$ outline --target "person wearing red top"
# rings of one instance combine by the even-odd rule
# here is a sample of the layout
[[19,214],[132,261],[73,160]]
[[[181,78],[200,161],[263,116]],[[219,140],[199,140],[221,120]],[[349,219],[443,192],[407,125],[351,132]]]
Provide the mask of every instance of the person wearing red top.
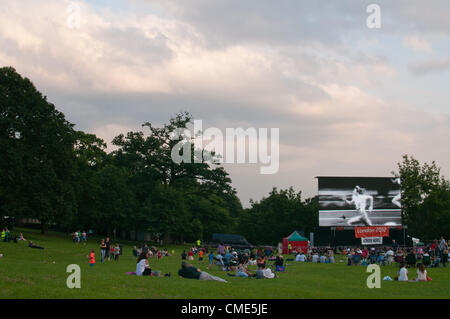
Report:
[[364,259],[368,257],[368,250],[369,249],[365,248],[364,249],[362,252],[362,256]]
[[189,250],[188,255],[188,260],[194,260],[194,252],[191,250]]
[[162,258],[162,254],[160,250],[158,250],[157,255],[158,259],[161,259]]
[[92,267],[95,265],[95,254],[94,249],[92,249],[88,257],[89,263],[91,268]]

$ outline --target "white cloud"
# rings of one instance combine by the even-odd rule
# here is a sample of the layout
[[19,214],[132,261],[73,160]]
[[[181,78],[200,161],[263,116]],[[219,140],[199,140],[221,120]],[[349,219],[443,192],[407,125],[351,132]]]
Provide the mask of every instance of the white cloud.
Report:
[[[400,71],[393,53],[403,46],[421,52],[436,53],[438,49],[425,40],[430,34],[407,28],[406,17],[418,15],[407,6],[405,12],[399,12],[397,5],[386,3],[382,5],[382,12],[397,18],[393,27],[388,18],[379,33],[370,33],[365,26],[365,8],[352,5],[328,3],[322,12],[321,5],[292,2],[295,11],[263,0],[256,11],[249,2],[228,2],[216,8],[207,1],[163,3],[163,14],[144,11],[147,6],[142,5],[142,12],[124,12],[93,9],[87,2],[82,2],[81,29],[69,29],[66,23],[66,2],[57,0],[19,2],[3,0],[0,15],[0,64],[14,66],[22,74],[30,78],[52,100],[56,96],[58,100],[57,107],[76,120],[77,125],[102,137],[111,148],[111,138],[131,130],[140,130],[142,122],[161,120],[183,109],[191,111],[196,118],[207,118],[212,126],[239,127],[280,127],[280,172],[272,176],[259,176],[258,167],[228,166],[235,184],[245,202],[250,196],[258,199],[273,186],[299,185],[312,195],[315,187],[313,176],[327,173],[387,175],[393,169],[401,154],[408,153],[435,159],[442,165],[448,165],[449,150],[435,145],[446,145],[450,127],[448,117],[430,115],[426,108],[414,109],[397,91]],[[450,69],[449,59],[410,63],[411,72],[418,74]],[[378,34],[395,30],[398,42],[394,45]],[[386,45],[392,55],[381,55],[379,49]],[[342,19],[342,12],[362,19]],[[435,11],[429,9],[425,13],[427,22]],[[434,25],[441,32],[448,22]],[[209,11],[199,9],[211,7],[215,10],[211,16]],[[345,41],[341,40],[348,32],[352,35]],[[404,83],[408,90],[415,90],[409,83]],[[386,91],[395,98],[386,98]]]
[[424,39],[421,38],[417,36],[408,36],[403,39],[403,45],[407,48],[409,48],[415,51],[430,53],[433,51],[430,43]]

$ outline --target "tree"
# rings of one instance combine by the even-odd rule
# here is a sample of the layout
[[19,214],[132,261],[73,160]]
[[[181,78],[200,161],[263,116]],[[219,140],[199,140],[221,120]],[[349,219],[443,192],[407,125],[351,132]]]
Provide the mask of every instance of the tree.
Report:
[[[404,155],[402,162],[398,163],[398,173],[394,173],[395,177],[399,177],[401,181],[401,194],[402,202],[403,222],[407,225],[410,232],[421,239],[432,239],[444,234],[441,229],[449,229],[448,218],[448,208],[450,205],[448,193],[450,189],[449,181],[440,175],[440,169],[434,161],[430,164],[426,163],[422,164],[412,156]],[[441,228],[445,225],[448,228]]]
[[251,242],[255,244],[270,244],[274,245],[281,241],[282,238],[297,229],[303,229],[305,232],[312,231],[318,222],[318,204],[317,197],[303,201],[301,198],[301,192],[295,192],[292,187],[285,190],[278,190],[275,188],[270,192],[268,197],[264,198],[259,202],[251,201],[252,207],[244,211],[241,215],[238,221],[238,230],[243,235]]
[[[200,153],[205,158],[214,158],[216,154],[200,149],[195,149],[193,141],[185,134],[174,134],[179,131],[187,129],[192,117],[189,113],[178,113],[166,124],[161,127],[155,127],[148,121],[143,126],[151,131],[148,136],[141,132],[129,132],[125,135],[121,134],[114,138],[113,144],[119,147],[112,155],[117,166],[131,169],[133,185],[138,201],[142,204],[134,214],[138,216],[139,224],[135,224],[136,230],[145,230],[162,233],[166,242],[170,239],[181,241],[207,238],[214,232],[221,231],[233,227],[234,221],[229,212],[235,217],[239,215],[242,207],[226,171],[219,165],[207,163],[203,160],[197,162]],[[179,142],[183,144],[185,149],[190,150],[189,161],[177,162],[172,159],[172,152]]]
[[48,224],[61,222],[66,218],[76,212],[76,203],[72,180],[74,172],[75,159],[73,149],[75,135],[72,124],[67,121],[62,113],[56,110],[53,104],[49,103],[27,78],[23,78],[11,67],[0,68],[0,147],[5,152],[0,161],[0,213],[16,217],[33,217],[40,220],[42,227],[42,232],[46,233]]

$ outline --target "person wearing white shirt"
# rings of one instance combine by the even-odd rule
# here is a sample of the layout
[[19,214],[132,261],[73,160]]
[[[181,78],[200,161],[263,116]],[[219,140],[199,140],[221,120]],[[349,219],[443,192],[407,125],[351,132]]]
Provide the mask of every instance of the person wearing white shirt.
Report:
[[306,260],[306,255],[305,257],[304,253],[300,253],[302,254],[298,254],[296,257],[296,261],[299,262],[305,262]]
[[417,270],[417,276],[416,281],[427,281],[427,272],[425,268],[424,264],[420,264]]
[[402,266],[399,271],[398,273],[399,277],[398,276],[398,281],[408,281],[408,271],[405,263],[402,263],[401,266]]
[[319,257],[317,253],[315,252],[312,257],[312,262],[317,263],[319,261]]
[[265,278],[269,278],[270,279],[275,278],[275,274],[272,272],[270,268],[266,268],[263,270],[263,274]]
[[136,271],[136,275],[141,276],[147,276],[151,275],[151,270],[148,261],[149,256],[149,252],[147,251],[143,251],[145,252],[142,252],[137,261]]
[[390,249],[386,252],[386,256],[387,258],[388,264],[391,264],[394,260],[394,251],[391,249]]

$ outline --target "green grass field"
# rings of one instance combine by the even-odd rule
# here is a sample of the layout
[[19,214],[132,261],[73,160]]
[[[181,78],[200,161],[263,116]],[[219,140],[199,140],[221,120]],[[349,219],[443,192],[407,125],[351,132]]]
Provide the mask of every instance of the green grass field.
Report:
[[[175,250],[175,255],[158,260],[152,257],[149,261],[152,269],[171,273],[172,277],[142,277],[125,275],[129,271],[135,271],[136,261],[132,254],[132,243],[124,243],[124,251],[120,261],[100,263],[100,259],[97,239],[91,238],[86,245],[73,243],[69,235],[54,233],[44,236],[34,230],[24,229],[15,229],[14,233],[21,231],[26,239],[47,248],[43,250],[28,248],[28,242],[10,243],[0,242],[0,251],[4,256],[0,260],[0,298],[176,298],[260,298],[264,299],[287,298],[301,299],[306,298],[450,298],[450,267],[428,269],[428,274],[434,280],[430,282],[407,282],[381,281],[381,289],[369,289],[366,285],[367,276],[366,267],[358,266],[346,266],[344,262],[333,264],[317,264],[288,262],[287,271],[279,274],[279,278],[259,280],[252,278],[233,278],[216,269],[207,270],[207,261],[202,264],[196,260],[192,263],[203,270],[226,279],[229,283],[183,279],[176,276],[181,260],[182,246],[166,246],[170,251]],[[66,285],[67,276],[66,267],[70,264],[79,264],[81,268],[81,289],[69,289]],[[388,275],[393,278],[397,271],[397,265],[382,267],[382,277]],[[86,256],[91,248],[95,248],[97,264],[90,268]],[[416,277],[415,269],[410,269],[410,280]]]

